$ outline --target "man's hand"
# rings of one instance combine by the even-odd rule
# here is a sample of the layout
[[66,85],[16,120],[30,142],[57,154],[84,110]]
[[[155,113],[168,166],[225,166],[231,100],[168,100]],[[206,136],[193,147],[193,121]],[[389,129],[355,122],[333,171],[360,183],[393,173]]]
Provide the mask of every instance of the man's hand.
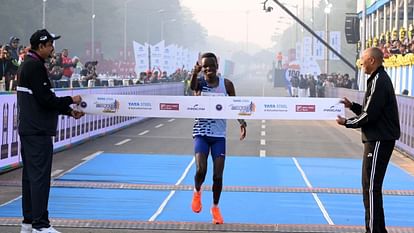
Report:
[[85,113],[77,110],[72,110],[71,112],[71,116],[76,119],[78,119],[85,115]]
[[77,96],[72,96],[73,103],[76,104],[80,104],[82,100],[81,96],[79,95],[75,95]]
[[340,99],[340,103],[343,103],[346,108],[351,108],[352,104],[352,103],[348,98],[344,97],[341,101]]
[[240,140],[242,140],[246,137],[247,129],[246,131],[247,125],[247,124],[244,120],[240,119],[239,118],[240,128],[241,133],[240,136]]
[[193,73],[194,71],[193,75],[197,74],[202,70],[202,66],[197,62],[199,61],[197,61],[194,67]]
[[343,116],[338,115],[336,120],[339,125],[345,125],[346,121],[346,118],[342,117]]

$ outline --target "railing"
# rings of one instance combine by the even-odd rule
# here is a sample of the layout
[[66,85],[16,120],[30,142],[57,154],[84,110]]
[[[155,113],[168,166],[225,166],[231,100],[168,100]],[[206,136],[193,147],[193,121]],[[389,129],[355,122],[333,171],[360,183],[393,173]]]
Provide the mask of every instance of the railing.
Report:
[[[59,116],[59,120],[55,138],[54,139],[54,147],[55,151],[61,150],[69,147],[75,144],[81,143],[92,138],[107,134],[108,133],[126,127],[144,119],[139,117],[129,117],[113,116],[113,117],[93,115],[88,115],[76,121],[72,118],[67,116]],[[4,109],[0,117],[0,123],[2,123],[2,127],[0,153],[0,173],[21,166],[20,145],[17,127],[17,106],[15,93],[9,93],[0,95],[0,108]],[[84,88],[56,90],[57,96],[68,96],[90,94],[117,94],[140,95],[183,95],[184,87],[184,83],[159,83],[161,84],[140,85],[121,87]]]
[[[397,95],[397,99],[399,111],[399,115],[401,131],[401,135],[399,139],[396,144],[397,148],[403,151],[411,157],[414,158],[414,97],[399,95]],[[326,97],[334,97],[339,98],[346,97],[354,102],[362,103],[365,93],[360,91],[353,90],[342,88],[332,88],[330,89],[326,89],[325,92]],[[348,118],[354,114],[352,112],[347,110],[346,113]]]

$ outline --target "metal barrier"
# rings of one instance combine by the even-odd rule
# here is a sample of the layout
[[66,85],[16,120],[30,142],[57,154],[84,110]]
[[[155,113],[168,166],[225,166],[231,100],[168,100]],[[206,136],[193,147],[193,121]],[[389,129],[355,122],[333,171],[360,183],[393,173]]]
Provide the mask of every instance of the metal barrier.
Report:
[[[75,144],[81,143],[92,138],[97,137],[128,126],[145,119],[141,117],[127,117],[115,116],[111,117],[96,115],[87,115],[79,120],[75,120],[71,117],[60,115],[56,135],[54,138],[54,147],[55,151],[61,150]],[[21,166],[20,145],[18,134],[16,94],[14,93],[0,95],[0,109],[2,106],[3,112],[0,116],[0,122],[2,126],[0,153],[0,173]],[[56,90],[56,95],[61,96],[69,96],[87,94],[117,94],[140,95],[183,95],[184,83],[174,83],[127,86],[109,87],[85,88]]]
[[[399,117],[400,121],[401,133],[400,139],[396,143],[396,147],[406,153],[411,157],[414,158],[414,97],[409,96],[397,95],[397,99],[399,111]],[[351,101],[355,102],[362,103],[364,98],[365,92],[342,88],[329,88],[325,90],[325,97],[331,97],[340,98],[345,97],[349,98]],[[353,113],[347,109],[346,114],[347,117],[352,117]]]

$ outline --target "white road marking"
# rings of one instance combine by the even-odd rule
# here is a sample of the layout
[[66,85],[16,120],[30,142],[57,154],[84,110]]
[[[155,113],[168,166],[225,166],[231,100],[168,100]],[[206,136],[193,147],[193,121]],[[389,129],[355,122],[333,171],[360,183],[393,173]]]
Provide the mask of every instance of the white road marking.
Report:
[[104,152],[102,151],[98,151],[94,153],[83,158],[82,160],[86,161],[89,160],[93,159],[93,158],[102,153]]
[[259,151],[260,157],[266,157],[266,150],[261,150]]
[[265,139],[261,139],[260,142],[261,145],[266,145],[266,140]]
[[7,205],[23,197],[21,195],[9,201],[2,204],[0,204],[0,207],[6,206]]
[[56,170],[51,173],[51,177],[57,176],[59,174],[65,170],[58,169]]
[[169,119],[168,122],[172,122],[176,120],[174,119]]
[[132,140],[130,139],[126,139],[124,140],[123,140],[115,144],[117,146],[119,146],[124,144]]
[[165,124],[158,124],[160,125],[156,125],[155,128],[159,128],[163,126]]
[[[62,173],[57,177],[54,179],[57,179],[68,173],[73,171],[74,170],[87,162],[91,159],[104,152],[105,151],[98,151],[82,159],[84,161],[82,162],[68,170]],[[85,160],[86,159],[88,160]]]
[[148,133],[149,131],[150,130],[146,130],[142,132],[137,135],[142,136]]
[[[316,193],[312,193],[312,194],[320,209],[322,213],[327,221],[329,225],[335,225],[329,215],[327,211],[319,198]],[[312,186],[305,173],[298,162],[296,158],[292,157],[294,158],[292,158],[297,168],[301,174],[308,188],[312,188]]]
[[[173,191],[171,191],[164,201],[163,201],[158,209],[151,217],[148,221],[155,221],[156,218],[161,214],[168,202],[176,192],[174,189]],[[175,186],[180,185],[188,173],[190,169],[195,162],[195,158],[193,156],[193,158],[188,165],[184,171],[182,175],[176,183]]]
[[262,120],[262,124],[266,123],[266,120]]
[[261,127],[262,129],[266,129],[266,125],[262,125]]
[[261,136],[266,136],[266,132],[265,131],[261,131]]

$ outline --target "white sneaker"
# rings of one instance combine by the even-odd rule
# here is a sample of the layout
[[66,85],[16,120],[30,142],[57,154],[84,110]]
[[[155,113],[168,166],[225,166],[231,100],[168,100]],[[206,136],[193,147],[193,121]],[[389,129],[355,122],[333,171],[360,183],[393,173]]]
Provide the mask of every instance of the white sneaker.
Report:
[[62,233],[58,231],[51,226],[48,228],[41,228],[40,230],[34,229],[33,228],[32,233]]
[[27,224],[23,223],[22,222],[21,227],[20,233],[32,233],[32,226],[31,224]]

